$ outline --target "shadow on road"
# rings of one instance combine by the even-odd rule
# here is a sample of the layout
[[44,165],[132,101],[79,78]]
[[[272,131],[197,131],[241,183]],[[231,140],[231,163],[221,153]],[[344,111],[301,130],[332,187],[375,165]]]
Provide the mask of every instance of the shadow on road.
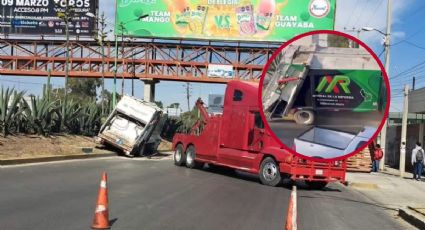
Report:
[[111,219],[109,222],[110,227],[112,227],[114,223],[119,219],[117,218],[113,218],[115,219]]
[[259,181],[258,176],[245,172],[240,171],[230,168],[225,167],[208,165],[208,166],[198,170],[206,171],[217,174],[233,178],[247,181],[259,183]]
[[290,190],[291,190],[293,185],[296,185],[298,190],[318,191],[335,192],[342,192],[341,190],[337,188],[333,188],[328,186],[322,189],[313,189],[306,184],[305,182],[301,181],[296,182],[289,180],[291,179],[286,179],[283,184],[283,188],[284,187]]
[[[219,166],[213,165],[204,166],[204,167],[197,170],[205,171],[217,174],[224,176],[230,177],[235,179],[247,181],[251,182],[260,183],[258,176],[258,175],[253,174],[246,172],[241,171],[230,168]],[[326,187],[324,188],[319,190],[310,188],[306,183],[300,181],[296,182],[290,179],[284,178],[279,186],[288,190],[292,190],[292,185],[296,185],[298,190],[314,190],[318,191],[337,192],[342,192],[340,189],[336,188]]]
[[363,204],[380,208],[387,210],[398,211],[398,209],[385,206],[384,204],[380,204],[371,202],[361,201],[353,199],[342,197],[327,195],[323,194],[323,195],[314,196],[304,195],[300,195],[299,197],[310,199],[329,199],[334,201],[336,200],[350,202]]

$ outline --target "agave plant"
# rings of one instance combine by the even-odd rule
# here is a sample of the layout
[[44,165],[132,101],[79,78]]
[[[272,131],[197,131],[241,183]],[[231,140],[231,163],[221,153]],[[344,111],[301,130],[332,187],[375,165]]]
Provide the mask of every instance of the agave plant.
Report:
[[[79,130],[79,125],[78,118],[80,115],[81,107],[79,103],[72,100],[68,100],[65,106],[64,114],[62,114],[62,110],[59,111],[59,119],[63,119],[63,123],[67,130],[73,133],[77,133],[81,130]],[[60,106],[63,106],[63,101],[61,101]]]
[[0,96],[0,129],[4,137],[10,134],[11,128],[16,127],[16,118],[23,112],[23,108],[19,104],[22,99],[25,92],[24,91],[18,92],[13,89],[8,88],[5,90],[1,87]]
[[55,126],[56,128],[59,121],[57,114],[59,110],[58,101],[51,101],[46,97],[40,98],[33,96],[31,97],[30,106],[24,99],[22,102],[25,108],[25,119],[28,124],[28,130],[27,131],[36,133],[44,136],[48,136],[53,130]]
[[91,135],[89,136],[95,135],[100,127],[101,110],[100,110],[98,105],[94,102],[92,102],[82,106],[82,110],[81,108],[79,119],[78,117],[80,130],[84,135]]

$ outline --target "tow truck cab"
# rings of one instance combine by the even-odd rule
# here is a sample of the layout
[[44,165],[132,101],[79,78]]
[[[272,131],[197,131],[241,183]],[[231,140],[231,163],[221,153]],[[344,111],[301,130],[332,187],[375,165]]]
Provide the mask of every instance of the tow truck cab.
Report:
[[199,98],[196,105],[200,112],[201,117],[188,134],[179,133],[173,137],[174,161],[177,166],[185,165],[191,169],[205,164],[223,166],[258,174],[262,183],[271,186],[275,186],[281,182],[282,177],[289,177],[294,180],[304,179],[314,187],[324,187],[329,181],[345,181],[345,162],[319,163],[304,160],[294,156],[273,139],[269,133],[264,129],[264,125],[260,115],[257,96],[258,92],[258,84],[254,83],[238,81],[230,81],[226,87],[223,114],[210,116]]

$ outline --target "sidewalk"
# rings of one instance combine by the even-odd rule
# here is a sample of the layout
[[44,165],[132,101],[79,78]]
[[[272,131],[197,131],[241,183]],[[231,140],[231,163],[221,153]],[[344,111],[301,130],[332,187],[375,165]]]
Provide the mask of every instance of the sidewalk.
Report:
[[420,181],[412,180],[412,173],[405,173],[403,178],[399,177],[399,171],[394,169],[388,168],[386,171],[378,173],[347,173],[346,179],[350,187],[357,190],[382,206],[388,209],[398,210],[399,216],[420,229],[425,229],[425,177]]

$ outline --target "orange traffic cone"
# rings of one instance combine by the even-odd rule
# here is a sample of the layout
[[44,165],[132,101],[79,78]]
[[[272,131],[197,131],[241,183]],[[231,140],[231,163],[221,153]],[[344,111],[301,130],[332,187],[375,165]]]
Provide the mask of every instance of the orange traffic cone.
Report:
[[285,230],[296,230],[297,228],[297,212],[296,191],[296,186],[293,186],[293,188],[290,197],[288,208],[287,216],[286,221]]
[[104,173],[103,171],[98,194],[98,195],[94,217],[92,226],[90,227],[93,229],[108,229],[110,228],[109,221],[108,200],[107,180],[107,176],[105,171]]

